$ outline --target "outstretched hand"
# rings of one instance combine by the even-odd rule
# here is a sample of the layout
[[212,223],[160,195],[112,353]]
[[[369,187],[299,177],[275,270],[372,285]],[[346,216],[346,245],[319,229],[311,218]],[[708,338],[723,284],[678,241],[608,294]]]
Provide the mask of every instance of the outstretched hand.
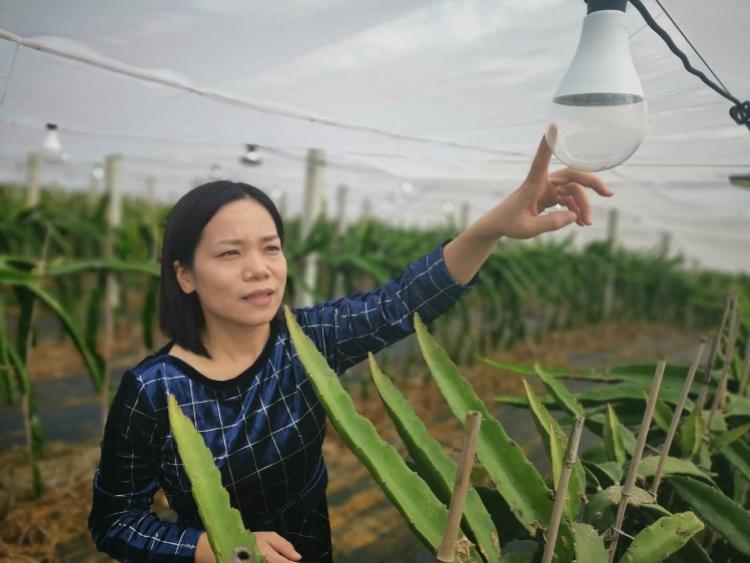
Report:
[[[568,168],[549,173],[548,168],[552,153],[544,136],[540,143],[528,174],[523,183],[495,209],[491,213],[497,231],[494,235],[520,239],[531,238],[541,233],[557,230],[573,223],[583,226],[592,224],[591,207],[585,188],[591,188],[601,196],[610,197],[613,193],[600,178],[590,173]],[[558,204],[568,208],[542,215],[543,210]]]

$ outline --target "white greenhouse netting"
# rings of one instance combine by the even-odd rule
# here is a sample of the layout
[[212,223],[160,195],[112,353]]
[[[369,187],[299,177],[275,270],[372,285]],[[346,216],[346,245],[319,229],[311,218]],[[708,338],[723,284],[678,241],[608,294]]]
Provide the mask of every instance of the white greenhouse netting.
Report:
[[[27,152],[39,149],[46,122],[57,123],[68,163],[42,165],[42,183],[88,190],[92,168],[109,154],[123,154],[123,191],[143,194],[149,176],[154,179],[158,199],[171,200],[208,177],[212,166],[216,175],[251,182],[277,195],[283,192],[289,214],[301,213],[306,149],[316,147],[327,150],[326,187],[329,210],[334,208],[337,185],[350,187],[347,220],[357,220],[365,198],[372,200],[374,214],[397,224],[428,224],[442,221],[468,202],[472,219],[491,207],[520,182],[543,132],[547,106],[574,53],[586,7],[581,0],[372,1],[240,2],[197,0],[181,2],[0,1],[0,86],[0,181],[24,182]],[[594,227],[570,228],[555,236],[575,233],[579,243],[605,236],[608,209],[620,210],[618,238],[627,247],[652,248],[669,232],[671,248],[703,266],[750,272],[750,191],[730,185],[729,174],[750,174],[750,130],[734,123],[727,113],[731,104],[684,70],[681,64],[630,5],[627,13],[632,54],[649,103],[649,134],[630,161],[602,175],[616,191],[614,199],[594,200]],[[742,100],[750,99],[750,3],[746,0],[662,0],[664,6],[731,93]],[[654,0],[645,4],[697,68],[709,72]],[[245,143],[258,144],[263,156],[262,166],[248,167],[238,162]]]

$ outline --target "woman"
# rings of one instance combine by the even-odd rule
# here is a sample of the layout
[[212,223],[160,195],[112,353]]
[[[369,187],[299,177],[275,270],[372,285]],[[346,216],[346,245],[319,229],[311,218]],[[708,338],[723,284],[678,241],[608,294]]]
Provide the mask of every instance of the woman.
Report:
[[[101,460],[94,477],[94,499],[88,525],[99,550],[123,561],[214,561],[169,426],[166,403],[167,393],[173,393],[210,448],[230,497],[269,563],[332,560],[326,497],[327,472],[321,453],[326,416],[295,353],[280,312],[286,281],[283,223],[272,201],[261,191],[245,184],[222,181],[199,186],[184,196],[171,211],[166,227],[161,266],[160,324],[171,342],[124,374],[112,405],[101,445]],[[613,194],[596,176],[569,169],[547,174],[551,152],[543,139],[526,179],[516,191],[454,239],[411,264],[401,276],[374,291],[293,311],[297,321],[339,374],[377,350],[411,333],[415,311],[428,323],[440,315],[476,283],[474,277],[501,237],[527,238],[571,224],[591,225],[591,212],[584,185],[607,197]],[[177,522],[166,522],[149,511],[153,495],[161,485],[178,516]],[[557,203],[569,208],[542,216],[541,212]]]

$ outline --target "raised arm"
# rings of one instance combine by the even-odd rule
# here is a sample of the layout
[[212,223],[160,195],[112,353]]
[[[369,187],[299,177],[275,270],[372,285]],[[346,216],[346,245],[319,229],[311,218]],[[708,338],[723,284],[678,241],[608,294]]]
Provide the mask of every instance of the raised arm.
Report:
[[[574,222],[580,226],[591,225],[591,207],[584,188],[589,187],[602,196],[609,197],[614,193],[595,175],[568,168],[549,174],[548,168],[552,153],[543,137],[540,143],[529,173],[517,190],[481,217],[445,247],[444,254],[447,267],[454,279],[459,283],[466,283],[473,278],[493,251],[498,241],[504,236],[516,239],[529,239],[541,233],[560,229]],[[557,211],[544,215],[539,215],[546,209],[557,204],[567,207],[568,211]]]
[[476,284],[476,279],[464,284],[457,283],[448,270],[443,255],[444,247],[442,243],[435,250],[411,263],[399,277],[372,291],[357,293],[335,301],[329,301],[309,308],[295,309],[294,313],[301,327],[313,340],[336,372],[340,374],[348,368],[364,360],[369,352],[376,352],[390,344],[414,332],[413,319],[414,313],[418,313],[426,323],[430,323],[449,309],[462,296]]
[[93,504],[88,523],[90,531],[98,549],[117,560],[159,562],[193,562],[198,539],[202,530],[163,521],[149,510],[158,485],[159,464],[154,443],[156,421],[151,404],[136,375],[128,371],[124,375],[112,404],[101,445],[101,457],[93,482]]

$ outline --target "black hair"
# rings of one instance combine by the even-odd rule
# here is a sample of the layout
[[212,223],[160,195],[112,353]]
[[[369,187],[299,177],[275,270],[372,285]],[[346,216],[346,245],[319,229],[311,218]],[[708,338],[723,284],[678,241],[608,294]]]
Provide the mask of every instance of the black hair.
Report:
[[[182,266],[189,269],[193,268],[195,252],[205,226],[224,205],[240,199],[254,199],[270,213],[283,248],[284,234],[282,218],[272,199],[260,189],[245,183],[222,180],[201,184],[181,197],[171,210],[167,218],[161,255],[161,275],[159,291],[159,321],[162,332],[182,347],[195,353],[211,358],[201,339],[205,323],[205,319],[196,292],[185,294],[178,283],[173,263],[177,259]],[[275,317],[283,316],[280,309]]]

